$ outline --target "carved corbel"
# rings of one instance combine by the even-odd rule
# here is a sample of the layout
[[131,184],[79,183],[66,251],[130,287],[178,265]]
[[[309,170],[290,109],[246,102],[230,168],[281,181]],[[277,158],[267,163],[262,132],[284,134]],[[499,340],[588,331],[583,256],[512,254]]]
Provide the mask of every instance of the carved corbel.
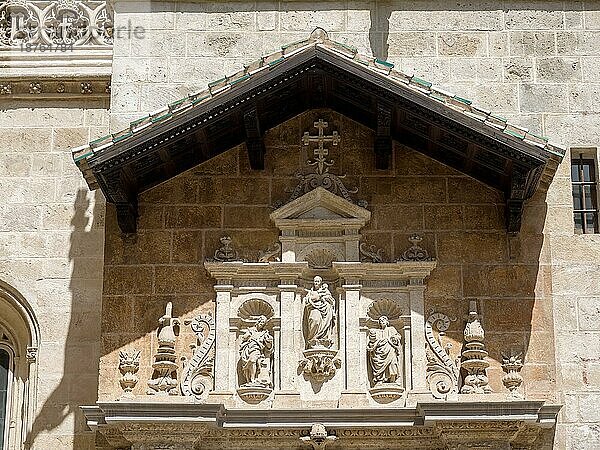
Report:
[[511,180],[510,192],[506,202],[506,211],[507,231],[510,233],[518,233],[520,229],[523,206],[527,193],[527,184],[529,172],[522,168],[516,167],[513,170]]
[[120,168],[104,174],[98,170],[94,169],[94,174],[102,187],[102,190],[107,193],[107,201],[114,204],[116,209],[118,223],[120,230],[124,233],[135,233],[137,226],[138,209],[137,194],[133,177],[126,168]]
[[243,117],[246,139],[246,144],[250,165],[253,170],[264,170],[265,147],[257,110],[256,108],[253,108],[244,113]]
[[376,168],[379,170],[386,170],[390,168],[390,163],[392,152],[391,123],[392,110],[388,105],[382,104],[378,104],[377,109],[377,126],[374,147],[376,162]]

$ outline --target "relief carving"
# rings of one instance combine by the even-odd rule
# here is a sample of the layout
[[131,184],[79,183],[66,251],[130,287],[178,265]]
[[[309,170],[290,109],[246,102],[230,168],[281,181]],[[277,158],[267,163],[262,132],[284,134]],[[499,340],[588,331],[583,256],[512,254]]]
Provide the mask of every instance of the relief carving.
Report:
[[7,0],[0,5],[0,47],[6,46],[10,47],[39,44],[63,46],[78,46],[89,45],[105,47],[111,46],[113,42],[113,14],[106,1],[92,1],[60,0],[48,2],[37,2],[21,0]]
[[303,331],[305,341],[304,360],[300,361],[300,366],[304,373],[318,382],[322,382],[334,375],[337,368],[341,368],[341,362],[336,356],[338,351],[334,348],[334,338],[336,327],[336,310],[335,301],[327,285],[320,276],[314,276],[313,285],[303,298],[304,306]]
[[270,305],[260,299],[253,299],[245,302],[240,308],[239,315],[248,324],[240,338],[238,367],[239,385],[238,393],[242,399],[250,403],[256,403],[262,401],[270,395],[273,389],[273,366],[272,357],[274,350],[274,338],[268,327],[269,320],[273,315],[273,311]]
[[372,303],[368,311],[371,322],[376,321],[376,325],[369,328],[367,343],[367,356],[369,376],[371,383],[370,393],[375,400],[382,401],[391,401],[400,397],[403,391],[403,368],[404,354],[402,337],[396,328],[390,324],[390,320],[396,321],[402,314],[400,306],[391,299],[379,299]]
[[411,247],[405,251],[399,259],[399,261],[431,261],[432,259],[429,255],[426,249],[422,248],[419,244],[422,242],[423,238],[417,234],[412,234],[409,238],[409,242],[411,243]]
[[308,436],[304,436],[300,437],[301,442],[309,445],[315,450],[324,450],[328,444],[333,442],[337,440],[337,437],[334,435],[328,435],[327,429],[323,424],[319,423],[312,424],[312,426]]
[[198,342],[192,346],[193,351],[193,355],[189,362],[184,362],[184,366],[182,374],[181,391],[183,396],[193,396],[200,400],[204,400],[214,385],[214,362],[215,340],[216,335],[214,319],[211,314],[203,314],[190,321],[185,321],[184,324],[189,326],[195,334]]
[[[453,345],[449,343],[443,344],[443,338],[446,330],[449,328],[451,321],[456,321],[456,318],[451,319],[445,314],[431,310],[425,325],[425,333],[428,346],[426,354],[427,356],[427,383],[432,395],[436,398],[444,398],[449,394],[458,392],[459,369],[457,363],[453,361],[450,355],[450,349]],[[438,338],[433,334],[437,328]]]

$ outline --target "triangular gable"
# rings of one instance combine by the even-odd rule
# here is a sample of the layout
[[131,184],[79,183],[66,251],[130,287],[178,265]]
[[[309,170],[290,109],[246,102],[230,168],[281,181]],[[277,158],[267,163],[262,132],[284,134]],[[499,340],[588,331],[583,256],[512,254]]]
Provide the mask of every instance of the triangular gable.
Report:
[[73,151],[74,158],[91,188],[100,187],[109,202],[116,204],[120,228],[127,232],[135,231],[137,195],[245,141],[252,169],[264,169],[264,145],[261,139],[265,131],[309,109],[328,107],[374,130],[376,134],[374,149],[377,169],[385,169],[389,167],[393,139],[456,169],[505,193],[507,206],[508,230],[514,232],[519,230],[523,202],[532,196],[540,184],[548,185],[564,153],[564,149],[474,105],[470,101],[435,87],[423,80],[394,70],[393,64],[360,54],[353,48],[330,40],[323,30],[317,29],[309,39],[292,44],[247,66],[235,75],[210,83],[207,90],[186,97],[161,110],[133,122],[123,131],[101,138]]
[[335,221],[341,223],[347,221],[357,221],[363,225],[370,220],[371,212],[350,202],[345,199],[330,192],[321,186],[288,203],[271,213],[270,217],[278,226],[286,221],[303,221],[307,222],[320,221]]

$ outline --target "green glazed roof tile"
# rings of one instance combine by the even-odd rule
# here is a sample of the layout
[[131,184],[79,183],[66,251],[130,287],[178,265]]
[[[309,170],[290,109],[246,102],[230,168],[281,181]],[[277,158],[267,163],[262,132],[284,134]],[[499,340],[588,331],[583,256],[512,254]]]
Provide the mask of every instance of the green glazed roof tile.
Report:
[[413,76],[411,80],[411,82],[429,88],[433,85],[429,82],[423,79]]
[[538,136],[519,127],[507,124],[507,119],[493,114],[489,111],[473,104],[471,100],[459,96],[432,85],[432,83],[408,73],[394,69],[394,64],[388,61],[360,54],[356,47],[340,42],[329,40],[325,33],[325,39],[319,37],[300,40],[282,46],[280,50],[267,55],[244,66],[244,69],[229,77],[225,77],[208,83],[208,89],[178,100],[168,105],[168,107],[145,116],[131,122],[129,129],[93,140],[89,144],[91,150],[80,149],[86,153],[74,157],[78,162],[94,154],[94,149],[126,140],[135,132],[178,114],[191,106],[195,106],[217,95],[221,92],[247,80],[260,70],[266,70],[284,62],[286,57],[311,46],[317,46],[333,52],[352,62],[368,67],[380,75],[396,82],[408,85],[412,89],[437,101],[453,106],[467,116],[481,121],[491,127],[502,130],[506,134],[525,141],[530,145],[542,146],[552,153],[562,157],[559,146],[554,147],[545,137]]

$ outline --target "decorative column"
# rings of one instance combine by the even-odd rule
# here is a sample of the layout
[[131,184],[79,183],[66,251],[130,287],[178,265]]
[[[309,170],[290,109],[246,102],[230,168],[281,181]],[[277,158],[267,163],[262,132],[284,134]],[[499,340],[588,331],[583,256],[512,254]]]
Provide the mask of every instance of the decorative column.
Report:
[[426,352],[425,325],[424,312],[424,292],[425,288],[422,278],[411,278],[408,286],[411,314],[411,346],[412,386],[412,390],[418,392],[427,392],[426,379],[426,367],[427,363]]
[[220,394],[229,393],[230,389],[229,383],[230,377],[230,371],[229,362],[230,358],[229,337],[229,320],[230,314],[231,292],[234,286],[231,284],[225,284],[221,279],[218,285],[213,286],[216,292],[216,318],[215,322],[216,334],[215,365],[215,393]]
[[297,358],[295,354],[294,343],[294,314],[297,285],[290,279],[282,279],[281,284],[277,286],[281,291],[280,295],[281,321],[280,345],[279,354],[280,367],[279,371],[280,383],[280,391],[293,391],[294,387],[293,383],[297,368]]
[[412,355],[411,330],[410,325],[404,325],[403,330],[405,343],[404,347],[405,351],[404,358],[405,387],[405,391],[409,391],[413,389],[412,374],[412,369],[411,365]]
[[345,354],[346,378],[345,389],[351,392],[364,390],[364,387],[367,383],[364,371],[359,369],[364,366],[363,362],[364,358],[364,350],[360,341],[360,290],[362,286],[358,284],[358,280],[350,279],[346,279],[342,286],[344,302],[345,319]]

